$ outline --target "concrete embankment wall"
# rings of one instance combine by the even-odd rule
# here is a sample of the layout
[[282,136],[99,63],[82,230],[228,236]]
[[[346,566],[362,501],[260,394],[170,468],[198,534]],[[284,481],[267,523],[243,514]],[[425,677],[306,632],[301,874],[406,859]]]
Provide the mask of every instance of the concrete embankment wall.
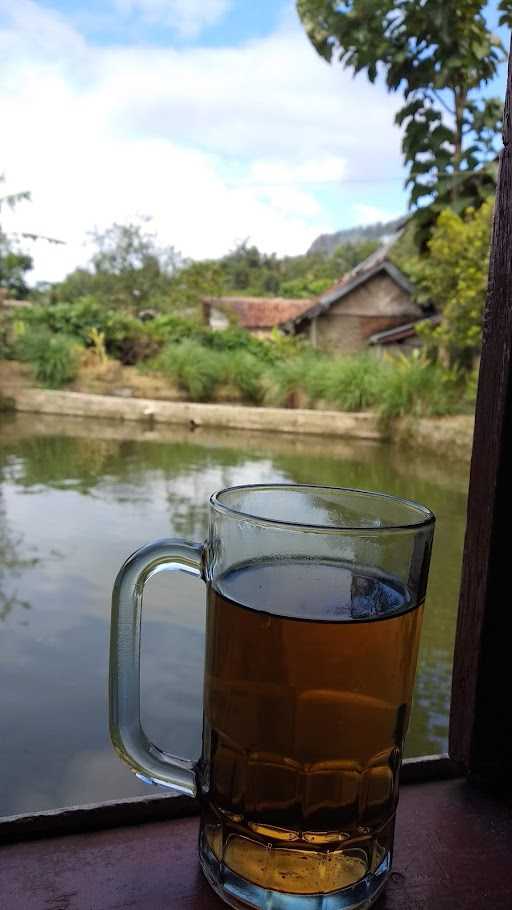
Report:
[[220,428],[336,437],[391,442],[433,450],[441,454],[465,458],[470,456],[474,419],[465,416],[396,421],[391,431],[385,432],[376,415],[371,413],[353,413],[299,409],[258,408],[235,405],[191,403],[129,398],[37,389],[6,389],[5,393],[12,400],[15,410],[22,412],[132,421],[143,421],[149,424],[172,424],[193,427]]

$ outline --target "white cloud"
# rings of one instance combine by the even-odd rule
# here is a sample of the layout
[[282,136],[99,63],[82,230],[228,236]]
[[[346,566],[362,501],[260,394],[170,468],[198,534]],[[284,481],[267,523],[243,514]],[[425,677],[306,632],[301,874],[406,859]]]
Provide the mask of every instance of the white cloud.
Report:
[[258,160],[250,166],[248,176],[249,181],[255,184],[278,185],[314,184],[319,185],[326,183],[338,182],[346,175],[346,162],[343,158],[332,156],[326,156],[307,161],[286,162],[267,160]]
[[366,204],[356,203],[353,207],[355,221],[359,224],[364,225],[373,224],[377,222],[384,222],[392,220],[398,217],[402,213],[398,211],[388,211],[378,207]]
[[[54,280],[87,259],[86,231],[144,213],[153,216],[160,243],[174,245],[187,257],[219,256],[246,236],[265,250],[291,254],[304,251],[319,233],[340,228],[355,201],[341,205],[339,214],[320,197],[338,190],[339,180],[398,174],[400,167],[399,134],[392,124],[396,102],[385,91],[319,60],[299,27],[285,22],[273,35],[236,48],[176,48],[92,47],[59,16],[30,0],[20,0],[7,10],[9,23],[0,32],[0,51],[4,62],[0,101],[4,126],[0,169],[7,174],[10,189],[29,188],[34,200],[3,220],[10,229],[26,229],[66,239],[66,248],[35,244],[36,278]],[[373,187],[360,185],[361,218],[371,211],[365,200]]]
[[204,29],[214,24],[223,18],[231,5],[231,0],[116,0],[116,8],[123,13],[139,13],[147,22],[161,24],[170,28],[179,35],[186,38],[192,38],[198,35]]

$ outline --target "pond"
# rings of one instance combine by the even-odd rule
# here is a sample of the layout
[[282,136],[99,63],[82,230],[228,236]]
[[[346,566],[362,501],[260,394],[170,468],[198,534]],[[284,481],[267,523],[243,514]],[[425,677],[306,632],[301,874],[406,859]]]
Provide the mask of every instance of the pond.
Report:
[[[465,514],[468,469],[465,464],[439,459],[412,449],[352,441],[232,432],[191,431],[171,427],[156,431],[139,426],[101,421],[20,415],[0,421],[0,675],[2,739],[0,745],[0,815],[5,815],[152,793],[115,756],[108,740],[106,698],[110,596],[113,578],[125,557],[142,543],[163,536],[184,536],[201,541],[206,533],[208,495],[220,487],[247,482],[309,482],[383,490],[427,503],[438,517],[413,714],[407,745],[408,756],[446,751],[451,665]],[[149,737],[166,749],[191,757],[199,755],[203,648],[204,588],[198,579],[163,573],[149,583],[145,606],[142,647],[143,722]]]

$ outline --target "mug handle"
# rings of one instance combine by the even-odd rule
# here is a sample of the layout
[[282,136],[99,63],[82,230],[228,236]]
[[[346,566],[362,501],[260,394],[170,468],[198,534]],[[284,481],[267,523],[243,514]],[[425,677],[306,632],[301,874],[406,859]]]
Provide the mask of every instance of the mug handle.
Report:
[[155,574],[162,571],[179,571],[204,578],[203,572],[205,545],[180,539],[163,539],[141,547],[128,558],[117,575],[112,594],[109,695],[110,719],[110,734],[114,748],[122,759],[128,763],[142,781],[168,787],[192,797],[197,796],[196,762],[166,753],[149,741],[141,725],[140,714],[140,645],[141,611],[145,584]]

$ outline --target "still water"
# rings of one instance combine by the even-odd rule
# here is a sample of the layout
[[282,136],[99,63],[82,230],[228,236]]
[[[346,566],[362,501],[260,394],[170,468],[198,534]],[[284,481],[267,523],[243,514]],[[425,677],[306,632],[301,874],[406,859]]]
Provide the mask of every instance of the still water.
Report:
[[[413,715],[406,752],[409,756],[446,751],[450,675],[466,502],[467,465],[385,445],[274,435],[196,431],[169,428],[157,431],[100,421],[20,415],[0,421],[0,816],[150,793],[114,755],[108,740],[106,702],[109,609],[112,580],[125,557],[142,543],[162,536],[183,536],[201,541],[206,533],[208,495],[220,487],[249,482],[309,482],[381,490],[425,502],[438,516]],[[204,587],[198,579],[164,573],[151,580],[145,602],[142,647],[143,723],[150,738],[168,750],[193,758],[200,752],[204,603]]]

